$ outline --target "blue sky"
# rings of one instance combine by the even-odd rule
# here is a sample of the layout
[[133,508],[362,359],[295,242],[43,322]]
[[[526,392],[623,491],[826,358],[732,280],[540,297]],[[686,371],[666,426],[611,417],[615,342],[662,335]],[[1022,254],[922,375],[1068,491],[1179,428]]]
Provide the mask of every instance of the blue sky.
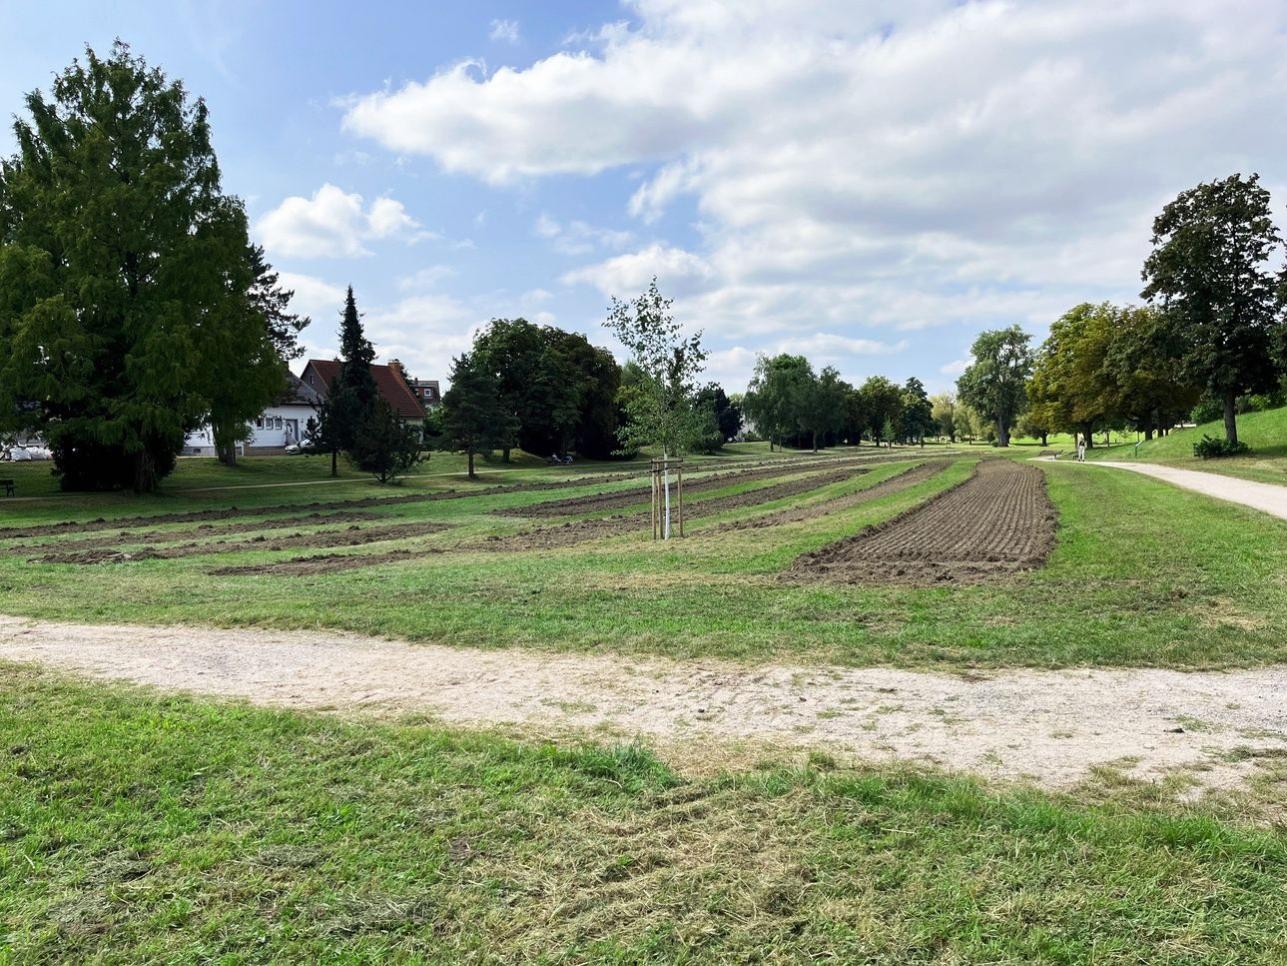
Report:
[[684,322],[705,330],[714,378],[742,390],[757,352],[798,351],[856,381],[877,372],[948,388],[979,329],[1018,322],[1040,337],[1052,318],[1083,299],[1134,300],[1153,213],[1183,187],[1237,170],[1258,170],[1282,206],[1287,8],[1276,2],[1046,0],[1028,3],[646,0],[623,3],[483,3],[306,3],[0,3],[0,111],[9,116],[87,43],[103,51],[117,35],[209,103],[226,189],[244,198],[256,233],[314,321],[305,337],[311,352],[332,355],[340,292],[353,283],[381,358],[400,356],[418,376],[438,377],[489,317],[522,315],[608,339],[600,327],[610,295],[634,295],[654,273]]

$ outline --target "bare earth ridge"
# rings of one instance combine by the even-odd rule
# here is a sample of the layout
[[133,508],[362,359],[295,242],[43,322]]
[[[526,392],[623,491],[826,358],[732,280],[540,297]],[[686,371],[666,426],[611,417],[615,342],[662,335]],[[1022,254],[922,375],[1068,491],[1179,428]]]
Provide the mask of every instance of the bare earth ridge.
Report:
[[643,738],[662,747],[699,743],[713,754],[747,745],[788,749],[825,748],[833,754],[878,762],[904,761],[1006,779],[1026,779],[1051,788],[1074,785],[1099,765],[1119,765],[1136,778],[1154,778],[1177,769],[1192,769],[1198,787],[1234,787],[1251,771],[1250,758],[1287,752],[1287,666],[1199,674],[1157,669],[1008,670],[961,674],[816,666],[748,666],[710,660],[688,662],[407,644],[333,632],[287,632],[186,627],[92,626],[0,616],[0,661],[31,662],[78,674],[272,706],[346,713],[428,712],[446,723],[476,727],[515,726],[528,735],[566,735],[569,731]]

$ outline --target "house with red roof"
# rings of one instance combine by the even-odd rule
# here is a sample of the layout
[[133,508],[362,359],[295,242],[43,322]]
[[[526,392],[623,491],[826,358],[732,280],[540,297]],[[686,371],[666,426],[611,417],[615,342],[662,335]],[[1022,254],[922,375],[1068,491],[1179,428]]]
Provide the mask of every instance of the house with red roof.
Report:
[[[413,390],[400,362],[393,360],[389,365],[372,364],[370,368],[380,397],[406,422],[419,424],[425,419],[425,410],[417,393]],[[324,398],[329,395],[330,387],[339,378],[342,362],[336,359],[326,360],[313,359],[308,361],[300,377],[301,381],[310,389]]]

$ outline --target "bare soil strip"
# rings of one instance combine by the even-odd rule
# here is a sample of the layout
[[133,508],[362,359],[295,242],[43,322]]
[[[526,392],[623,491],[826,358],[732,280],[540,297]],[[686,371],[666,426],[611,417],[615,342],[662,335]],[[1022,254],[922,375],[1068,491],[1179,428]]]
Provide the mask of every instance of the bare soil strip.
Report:
[[[635,469],[614,473],[603,473],[575,478],[484,486],[460,489],[454,488],[434,492],[303,503],[286,506],[280,504],[260,507],[241,508],[236,506],[157,514],[115,517],[16,527],[0,527],[0,541],[78,532],[83,533],[144,528],[162,525],[256,517],[280,516],[285,513],[296,514],[307,511],[342,511],[395,506],[521,492],[529,492],[603,484],[639,478],[644,471]],[[780,467],[791,465],[791,459],[783,459],[748,464],[754,466],[773,464]],[[710,467],[695,463],[693,473],[719,467],[730,468],[718,463]]]
[[51,552],[32,558],[30,562],[93,565],[235,553],[320,548],[352,547],[411,538],[441,532],[450,527],[442,522],[417,522],[365,527],[354,525],[343,530],[299,533],[275,539],[260,537],[247,540],[210,540],[170,546],[124,550],[115,547]]
[[12,544],[0,550],[0,555],[16,556],[35,551],[61,552],[130,546],[146,547],[197,539],[222,538],[229,535],[286,529],[302,526],[354,523],[382,520],[378,515],[361,511],[330,513],[312,513],[286,518],[273,518],[226,524],[209,522],[186,528],[166,531],[132,529],[118,534],[52,542]]
[[[570,521],[564,524],[544,527],[505,536],[494,536],[478,542],[454,548],[434,548],[428,552],[512,552],[554,549],[633,532],[642,532],[647,527],[648,513],[642,513]],[[238,566],[225,566],[210,571],[213,575],[230,576],[268,573],[287,576],[307,576],[344,571],[410,559],[422,555],[424,551],[407,550],[378,554],[334,554],[299,557],[284,561]],[[866,470],[860,468],[844,467],[830,472],[791,479],[782,483],[728,496],[697,501],[685,507],[685,520],[697,519],[727,510],[781,499],[847,479]]]
[[710,762],[737,761],[748,745],[780,751],[816,747],[870,762],[910,762],[1005,779],[1028,779],[1052,788],[1074,786],[1098,766],[1118,764],[1133,777],[1152,779],[1176,769],[1191,769],[1199,787],[1236,787],[1255,769],[1253,762],[1287,754],[1287,666],[1232,672],[1188,673],[1156,669],[1038,671],[1011,670],[963,675],[894,670],[775,665],[751,667],[713,660],[688,662],[403,644],[336,633],[133,626],[99,627],[0,617],[0,660],[31,662],[88,676],[280,707],[347,713],[427,712],[460,726],[512,726],[535,738],[592,732],[599,740],[641,736],[666,748],[699,747]]
[[1042,566],[1055,543],[1056,513],[1046,493],[1044,474],[1035,467],[1004,459],[982,461],[970,479],[890,521],[797,558],[789,575],[798,578],[820,578],[850,583],[903,583],[919,585],[978,582]]
[[729,521],[704,530],[702,534],[712,534],[735,530],[754,529],[810,520],[855,507],[910,488],[940,473],[951,463],[947,460],[935,460],[930,462],[914,465],[896,475],[859,491],[809,506],[787,508],[762,515]]
[[[630,507],[648,501],[650,492],[648,485],[629,489],[546,501],[529,506],[504,508],[496,511],[500,515],[526,517],[569,516]],[[908,459],[902,454],[896,457],[856,457],[770,465],[744,470],[716,474],[685,482],[684,494],[696,494],[742,483],[774,478],[826,467],[851,466],[866,466],[892,459]]]

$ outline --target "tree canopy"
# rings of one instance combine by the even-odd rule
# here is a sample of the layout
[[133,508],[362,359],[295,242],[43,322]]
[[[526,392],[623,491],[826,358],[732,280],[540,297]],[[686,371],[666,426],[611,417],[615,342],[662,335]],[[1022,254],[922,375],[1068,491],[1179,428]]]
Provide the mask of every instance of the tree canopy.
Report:
[[221,425],[266,405],[285,383],[281,350],[291,342],[270,307],[285,297],[249,240],[242,202],[222,193],[206,105],[118,42],[104,59],[91,49],[55,78],[49,95],[36,91],[26,95],[26,116],[14,120],[17,154],[0,162],[0,345],[0,428],[39,432],[52,448],[63,488],[76,489],[132,488],[151,491],[173,467],[186,433],[212,417]]
[[1026,384],[1034,366],[1030,346],[1031,336],[1016,325],[1005,329],[991,330],[981,333],[972,346],[973,361],[962,374],[957,384],[959,398],[995,424],[997,444],[1008,447],[1011,427],[1026,403]]
[[1268,391],[1277,381],[1281,363],[1274,355],[1281,346],[1282,328],[1278,279],[1270,272],[1270,260],[1281,252],[1281,238],[1271,219],[1269,192],[1259,185],[1259,175],[1235,175],[1186,190],[1164,208],[1154,221],[1151,252],[1141,273],[1146,285],[1141,295],[1164,310],[1180,339],[1178,360],[1184,377],[1223,402],[1226,439],[1237,445],[1236,402],[1239,393]]

